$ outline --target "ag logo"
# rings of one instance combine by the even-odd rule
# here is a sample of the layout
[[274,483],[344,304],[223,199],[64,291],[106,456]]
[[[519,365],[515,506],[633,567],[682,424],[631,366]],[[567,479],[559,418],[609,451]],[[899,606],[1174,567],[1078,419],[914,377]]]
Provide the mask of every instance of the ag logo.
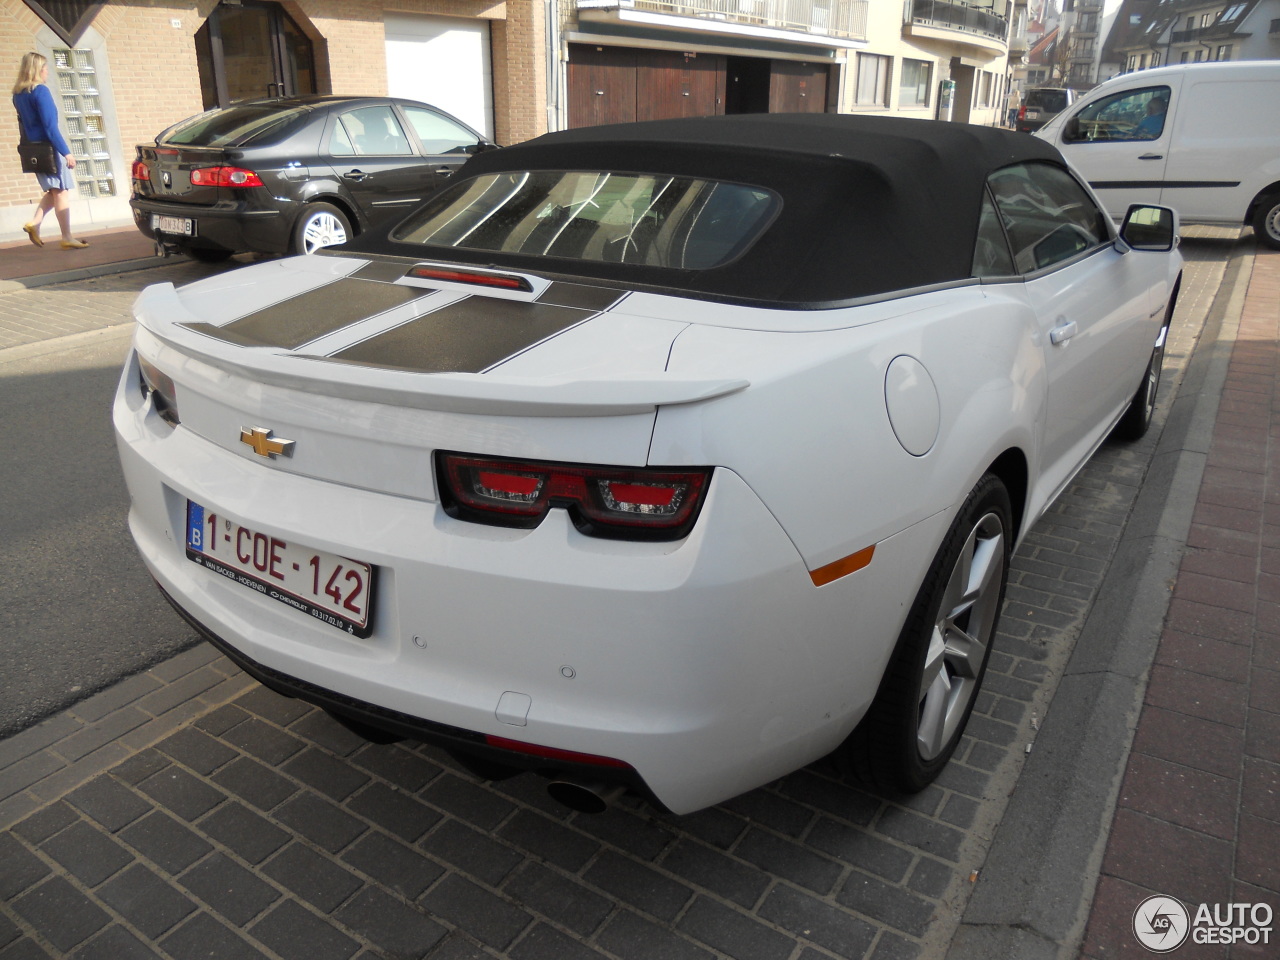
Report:
[[1176,949],[1186,941],[1190,925],[1190,916],[1182,903],[1172,897],[1158,895],[1149,897],[1140,903],[1134,913],[1132,923],[1134,935],[1142,946],[1154,953],[1167,953]]

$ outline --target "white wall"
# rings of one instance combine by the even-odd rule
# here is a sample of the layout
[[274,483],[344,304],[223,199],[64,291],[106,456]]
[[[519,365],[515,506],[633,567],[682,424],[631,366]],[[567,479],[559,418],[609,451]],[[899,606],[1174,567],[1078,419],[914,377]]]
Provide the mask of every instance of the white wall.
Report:
[[455,115],[491,139],[493,134],[492,78],[488,21],[444,17],[386,13],[385,19],[388,95],[424,101]]

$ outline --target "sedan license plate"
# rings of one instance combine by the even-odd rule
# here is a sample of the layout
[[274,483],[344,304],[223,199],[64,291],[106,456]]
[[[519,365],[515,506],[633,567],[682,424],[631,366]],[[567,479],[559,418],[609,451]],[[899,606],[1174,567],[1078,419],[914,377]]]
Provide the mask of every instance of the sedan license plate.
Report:
[[370,636],[375,567],[252,530],[234,520],[208,510],[190,499],[187,508],[186,557],[244,586],[300,610],[325,623],[362,638]]
[[152,214],[151,219],[151,225],[153,232],[161,232],[169,234],[193,237],[196,235],[195,223],[194,219],[172,216],[158,215]]

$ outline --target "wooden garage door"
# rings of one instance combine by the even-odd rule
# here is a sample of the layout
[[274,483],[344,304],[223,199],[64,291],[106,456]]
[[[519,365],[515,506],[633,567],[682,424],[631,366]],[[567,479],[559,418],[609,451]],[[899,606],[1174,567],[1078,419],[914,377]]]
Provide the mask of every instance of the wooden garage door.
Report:
[[570,128],[622,122],[636,121],[637,51],[633,49],[570,44],[568,73],[569,123]]
[[577,127],[611,123],[717,114],[724,112],[725,64],[722,56],[671,51],[571,44],[568,75],[569,91],[569,127]]
[[828,65],[793,61],[774,60],[771,65],[770,99],[769,112],[826,112],[828,73]]
[[687,54],[676,51],[640,50],[637,54],[637,120],[647,120],[711,115],[723,113],[725,76],[724,57],[712,54]]

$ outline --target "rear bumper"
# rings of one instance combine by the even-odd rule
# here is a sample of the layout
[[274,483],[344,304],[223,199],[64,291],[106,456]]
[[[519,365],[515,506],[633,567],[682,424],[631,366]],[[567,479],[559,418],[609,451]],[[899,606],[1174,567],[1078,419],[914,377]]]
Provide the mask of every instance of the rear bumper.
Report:
[[374,704],[308,683],[255,662],[210,630],[157,584],[161,593],[179,615],[208,642],[261,684],[280,694],[314,704],[335,715],[396,737],[416,739],[439,747],[452,754],[481,761],[498,769],[527,770],[544,776],[620,785],[642,796],[660,809],[666,809],[633,769],[540,758],[490,745],[484,734],[427,720]]
[[[556,509],[533,531],[487,527],[452,519],[430,497],[395,496],[291,474],[209,443],[184,426],[169,428],[141,396],[132,359],[116,396],[114,419],[122,465],[131,496],[130,529],[151,575],[197,627],[263,683],[375,725],[511,764],[505,751],[493,757],[477,739],[488,736],[620,761],[636,772],[631,785],[678,815],[706,807],[776,779],[830,752],[845,738],[871,702],[920,577],[940,538],[945,518],[918,524],[878,544],[872,565],[817,589],[791,540],[748,486],[733,471],[717,468],[696,527],[677,543],[631,543],[587,539]],[[185,557],[185,511],[188,498],[265,534],[373,564],[378,570],[371,636],[360,640],[193,563]],[[524,705],[524,714],[512,716],[511,701]]]
[[[147,237],[182,246],[243,252],[248,251],[281,253],[288,252],[291,240],[290,231],[292,220],[283,209],[256,209],[243,202],[211,207],[154,200],[135,196],[129,200],[136,226]],[[179,217],[195,221],[195,236],[159,234],[151,228],[152,215]]]

